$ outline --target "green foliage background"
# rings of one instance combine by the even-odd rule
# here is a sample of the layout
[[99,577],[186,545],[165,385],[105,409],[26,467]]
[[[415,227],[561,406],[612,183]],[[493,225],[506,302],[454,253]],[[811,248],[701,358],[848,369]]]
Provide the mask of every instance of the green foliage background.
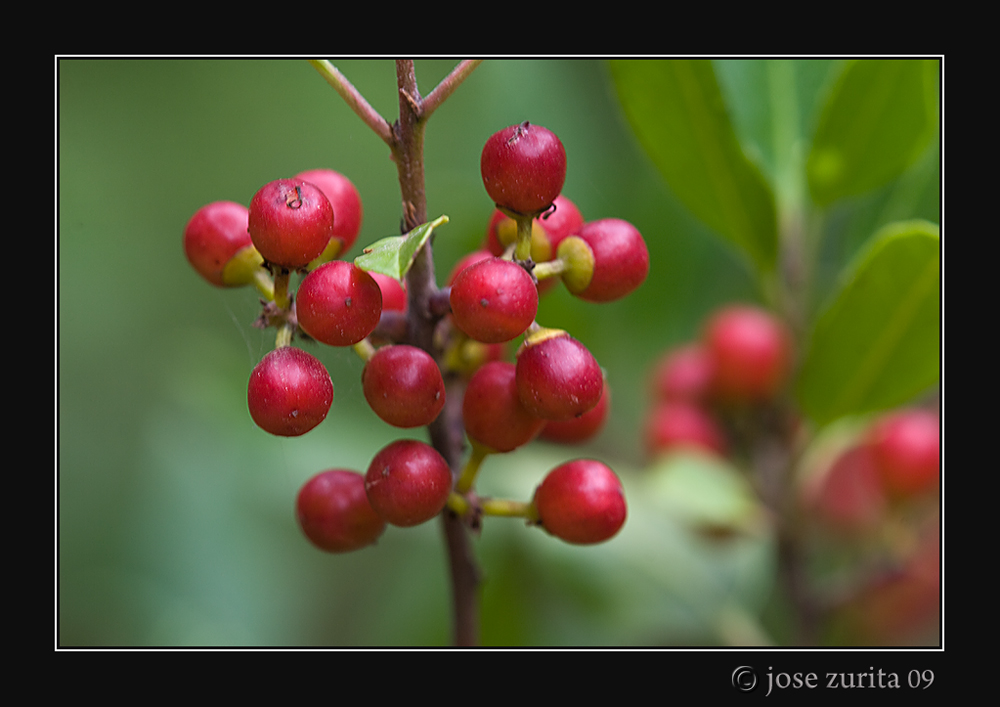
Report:
[[[400,435],[367,409],[360,390],[361,363],[350,350],[312,347],[333,376],[336,398],[328,420],[302,439],[279,439],[257,430],[246,411],[246,382],[253,365],[273,346],[273,334],[250,327],[259,307],[252,290],[217,290],[199,279],[184,260],[180,234],[195,209],[212,200],[247,202],[261,184],[311,168],[332,167],[352,178],[364,199],[365,221],[353,258],[365,244],[399,233],[399,190],[388,150],[304,60],[65,60],[58,61],[58,641],[60,645],[446,645],[449,640],[449,598],[440,528],[433,522],[412,530],[389,528],[376,547],[345,556],[324,555],[300,537],[293,515],[294,494],[308,477],[328,467],[364,469],[378,448]],[[555,130],[567,148],[569,171],[564,191],[590,220],[614,215],[632,221],[647,238],[651,260],[650,279],[629,298],[606,306],[579,302],[558,288],[542,300],[539,322],[567,329],[590,348],[607,371],[614,395],[612,418],[603,434],[583,451],[540,444],[487,460],[482,472],[482,492],[527,499],[549,467],[584,454],[605,460],[622,475],[630,505],[630,519],[617,539],[593,548],[570,547],[512,520],[490,519],[476,545],[483,569],[483,641],[490,645],[709,645],[758,642],[772,598],[773,550],[753,528],[726,540],[692,531],[690,512],[739,514],[744,490],[728,476],[694,498],[721,502],[705,509],[681,501],[713,475],[708,471],[687,485],[648,473],[640,442],[649,368],[663,350],[695,336],[704,315],[730,300],[758,301],[760,294],[749,262],[691,212],[666,184],[626,122],[605,61],[499,60],[485,62],[429,121],[426,144],[428,212],[450,217],[435,233],[435,259],[441,280],[460,256],[480,243],[492,208],[479,177],[480,148],[493,131],[527,119]],[[841,62],[815,60],[790,63],[795,90],[779,99],[792,102],[800,119],[789,147],[776,142],[773,67],[762,61],[712,61],[740,145],[772,181],[785,148],[803,149]],[[903,176],[834,205],[827,211],[815,307],[824,301],[844,267],[880,226],[903,217],[939,222],[939,143],[936,135]],[[334,62],[390,122],[397,114],[393,63],[386,59]],[[417,60],[417,77],[425,94],[454,66],[455,61]]]

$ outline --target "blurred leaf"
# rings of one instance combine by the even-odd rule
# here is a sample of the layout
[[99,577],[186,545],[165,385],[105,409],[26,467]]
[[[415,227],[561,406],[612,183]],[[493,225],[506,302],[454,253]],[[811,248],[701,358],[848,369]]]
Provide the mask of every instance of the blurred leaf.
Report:
[[689,527],[709,535],[721,536],[736,533],[760,534],[767,529],[765,517],[754,490],[743,476],[727,461],[714,455],[690,451],[674,451],[659,458],[647,472],[651,481],[651,494],[660,508],[683,519]]
[[611,70],[624,111],[639,140],[673,191],[696,216],[749,255],[759,269],[766,272],[773,270],[777,251],[777,231],[774,199],[771,189],[757,167],[746,158],[732,127],[711,62],[707,60],[617,60],[610,62]]
[[365,248],[363,254],[354,259],[355,264],[363,270],[382,274],[392,277],[401,282],[412,265],[417,252],[430,239],[434,228],[448,222],[448,216],[442,216],[432,222],[421,224],[405,235],[384,238]]
[[800,376],[798,394],[804,410],[818,423],[825,423],[844,415],[868,412],[902,404],[932,385],[939,378],[940,318],[940,262],[938,226],[924,221],[896,222],[881,229],[851,267],[831,305],[818,319]]
[[880,186],[897,177],[923,153],[933,136],[936,122],[936,92],[938,60],[860,60],[849,62],[835,84],[821,113],[807,164],[807,177],[812,198],[821,206],[826,206],[838,199],[863,193]]

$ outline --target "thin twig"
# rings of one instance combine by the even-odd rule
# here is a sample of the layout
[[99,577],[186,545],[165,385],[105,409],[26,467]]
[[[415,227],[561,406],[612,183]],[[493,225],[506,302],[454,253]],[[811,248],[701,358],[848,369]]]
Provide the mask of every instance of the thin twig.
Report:
[[337,68],[326,60],[310,60],[310,63],[339,94],[351,108],[382,140],[391,146],[394,138],[390,124],[377,112]]
[[484,60],[478,59],[476,60],[464,60],[444,79],[438,85],[424,100],[422,117],[425,121]]

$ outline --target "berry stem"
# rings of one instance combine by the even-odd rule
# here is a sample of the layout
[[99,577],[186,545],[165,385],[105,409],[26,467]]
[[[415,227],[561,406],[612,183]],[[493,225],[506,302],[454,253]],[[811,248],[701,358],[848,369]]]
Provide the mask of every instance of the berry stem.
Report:
[[510,212],[517,224],[517,238],[514,258],[519,261],[525,261],[529,260],[531,255],[532,227],[533,219],[531,215],[517,214]]
[[493,450],[473,440],[471,443],[472,449],[472,453],[465,465],[455,487],[456,492],[463,494],[471,490],[474,485],[477,475],[483,461]]
[[267,301],[274,301],[275,297],[275,289],[274,282],[269,272],[263,268],[259,268],[254,271],[252,282],[263,298]]
[[366,338],[355,344],[354,344],[353,348],[361,360],[365,362],[369,361],[376,351],[376,349],[369,339]]
[[537,513],[531,503],[502,499],[485,499],[481,501],[481,508],[484,515],[488,515],[502,517],[522,517],[531,520],[537,520]]
[[279,309],[286,312],[291,306],[288,290],[289,280],[290,274],[288,268],[278,268],[274,278],[273,295],[273,300]]

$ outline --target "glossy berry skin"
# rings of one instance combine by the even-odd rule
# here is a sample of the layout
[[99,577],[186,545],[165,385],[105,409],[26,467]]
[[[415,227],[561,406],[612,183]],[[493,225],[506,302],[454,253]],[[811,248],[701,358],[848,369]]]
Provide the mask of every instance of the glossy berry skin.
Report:
[[547,129],[526,122],[510,126],[492,135],[485,144],[481,158],[481,172],[485,188],[490,197],[498,206],[523,214],[537,214],[550,206],[562,190],[566,175],[566,155],[564,147],[556,135]]
[[561,193],[554,201],[555,209],[544,214],[539,220],[544,228],[549,240],[550,247],[554,256],[559,243],[567,237],[575,233],[584,226],[584,218],[576,205]]
[[654,395],[658,400],[683,401],[702,403],[709,398],[713,375],[712,361],[704,347],[695,343],[678,347],[670,351],[657,362],[652,381]]
[[332,206],[335,216],[334,220],[333,237],[341,241],[337,254],[345,253],[354,245],[360,232],[363,219],[363,207],[359,192],[351,180],[342,174],[330,169],[314,169],[299,173],[296,177],[319,187]]
[[239,251],[253,245],[247,229],[248,219],[248,209],[241,204],[227,201],[219,201],[205,205],[197,211],[188,223],[184,231],[183,241],[186,257],[193,268],[208,282],[219,287],[235,286],[245,284],[226,282],[224,275],[224,268]]
[[713,369],[712,393],[720,402],[749,403],[762,402],[774,397],[786,383],[791,365],[791,337],[784,324],[769,312],[752,306],[732,305],[717,311],[707,322],[702,340],[711,358]]
[[365,397],[373,411],[384,421],[391,425],[402,428],[409,428],[429,425],[438,416],[445,404],[445,388],[439,367],[432,357],[421,349],[408,345],[397,344],[382,347],[367,361],[362,373],[362,384]]
[[270,263],[288,269],[302,268],[319,256],[334,236],[334,211],[329,201],[319,187],[300,179],[278,179],[267,184],[256,193],[250,203],[248,219],[248,228],[253,243],[264,259]]
[[321,362],[306,352],[291,346],[283,346],[269,352],[252,371],[248,386],[248,407],[252,418],[260,428],[274,435],[290,437],[305,434],[324,420],[330,408],[334,395],[332,380]]
[[609,413],[610,405],[610,387],[605,383],[600,400],[595,407],[581,415],[567,420],[557,421],[547,421],[539,436],[546,441],[564,444],[578,444],[589,440],[596,436],[602,429]]
[[333,553],[349,552],[374,544],[384,531],[387,524],[372,508],[365,492],[363,475],[354,471],[339,469],[332,469],[317,474],[303,485],[297,497],[296,508],[297,519],[304,534],[319,549]]
[[[649,272],[649,253],[641,233],[630,223],[621,219],[610,218],[586,223],[571,235],[583,241],[592,253],[592,273],[589,279],[574,277],[575,273],[564,273],[563,279],[571,293],[585,301],[596,302],[610,302],[630,294],[644,282]],[[560,258],[568,251],[570,237],[560,242],[557,253]]]
[[501,361],[493,361],[484,364],[472,375],[468,383],[463,400],[463,420],[466,431],[470,438],[497,452],[509,452],[533,440],[543,428],[545,421],[532,414],[523,406],[518,395],[515,380],[516,372],[514,364]]
[[365,491],[376,513],[392,525],[406,527],[418,525],[436,516],[444,507],[452,487],[452,474],[447,462],[437,451],[425,443],[414,440],[397,440],[384,448],[374,457],[365,476]]
[[532,502],[538,518],[538,523],[549,533],[569,543],[576,544],[593,544],[605,541],[616,535],[626,520],[627,510],[624,492],[619,479],[611,469],[602,463],[594,460],[581,459],[566,463],[552,470],[536,490]]
[[357,343],[369,335],[378,324],[382,309],[382,295],[380,287],[370,275],[350,262],[336,260],[322,265],[308,274],[301,283],[295,297],[296,313],[299,325],[308,335],[321,342],[331,346],[349,346]]
[[581,343],[564,332],[554,332],[550,335],[528,338],[517,354],[516,371],[516,384],[520,400],[531,413],[546,420],[566,420],[582,415],[597,405],[604,389],[604,379],[602,369],[586,347]]
[[911,497],[930,492],[937,488],[940,474],[940,432],[938,416],[931,412],[916,409],[900,411],[886,415],[873,425],[868,436],[884,487],[892,497]]
[[382,310],[405,312],[407,308],[407,292],[405,286],[393,277],[379,273],[371,272],[369,274],[378,284],[382,294]]
[[451,288],[450,299],[453,318],[457,326],[471,338],[484,343],[500,343],[509,341],[524,333],[534,320],[538,306],[538,291],[533,279],[521,266],[513,262],[495,257],[478,261],[459,272]]
[[701,450],[720,455],[727,454],[727,444],[724,435],[715,420],[699,406],[683,401],[672,401],[657,403],[649,414],[646,421],[646,446],[651,455],[685,448]]

